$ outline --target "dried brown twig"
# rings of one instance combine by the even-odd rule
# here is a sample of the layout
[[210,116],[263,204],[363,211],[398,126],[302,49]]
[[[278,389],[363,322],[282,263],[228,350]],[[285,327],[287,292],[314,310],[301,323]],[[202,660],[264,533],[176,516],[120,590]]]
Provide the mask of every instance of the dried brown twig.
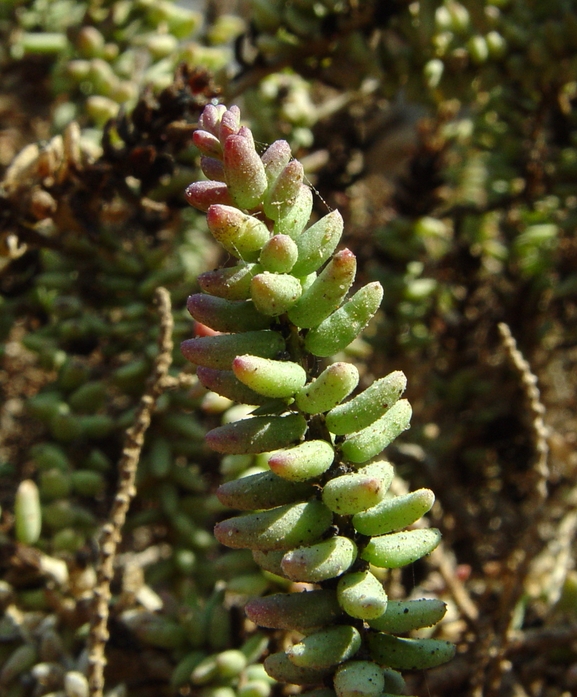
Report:
[[461,614],[471,627],[475,627],[477,621],[479,617],[479,611],[468,592],[465,586],[456,574],[455,568],[455,564],[450,558],[442,542],[431,554],[429,558],[430,563],[439,571],[455,603]]
[[136,493],[135,478],[146,431],[150,425],[151,417],[158,399],[167,387],[177,387],[182,382],[167,375],[172,361],[173,342],[172,338],[173,322],[169,292],[164,288],[158,288],[154,297],[159,309],[160,321],[159,352],[154,362],[153,370],[147,382],[145,391],[140,400],[133,425],[125,433],[123,452],[118,465],[119,473],[119,481],[117,491],[108,520],[102,528],[99,541],[100,556],[98,561],[97,576],[93,599],[93,608],[88,641],[89,659],[88,673],[90,697],[102,697],[104,685],[105,649],[109,636],[108,628],[109,604],[111,597],[110,586],[114,573],[114,564],[117,548],[121,540],[122,530],[130,504]]
[[522,386],[528,400],[532,418],[532,424],[534,448],[537,455],[537,459],[534,465],[534,470],[538,476],[535,490],[539,498],[538,505],[542,505],[547,496],[547,484],[550,474],[547,461],[549,449],[547,441],[548,431],[543,419],[545,408],[540,400],[540,392],[537,386],[537,377],[532,373],[529,364],[518,349],[514,338],[507,324],[501,322],[498,326],[501,335],[502,341],[511,361],[520,374]]
[[473,681],[475,688],[471,694],[491,696],[497,694],[503,673],[507,668],[507,661],[504,660],[514,635],[511,629],[516,607],[525,590],[525,586],[530,564],[539,550],[539,537],[538,530],[542,520],[548,493],[547,486],[550,474],[548,464],[548,431],[544,421],[545,408],[541,402],[536,376],[532,372],[529,364],[517,347],[516,342],[508,325],[501,322],[498,326],[503,345],[511,362],[520,375],[521,385],[528,401],[531,417],[532,438],[536,457],[533,467],[536,478],[530,502],[531,517],[521,539],[503,566],[505,573],[499,607],[498,622],[491,634],[486,636],[480,644],[481,648],[479,664]]

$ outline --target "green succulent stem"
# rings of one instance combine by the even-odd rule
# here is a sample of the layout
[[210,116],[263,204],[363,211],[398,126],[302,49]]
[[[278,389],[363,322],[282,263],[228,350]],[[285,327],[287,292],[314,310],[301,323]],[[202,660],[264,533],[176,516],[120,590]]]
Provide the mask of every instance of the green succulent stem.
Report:
[[[386,621],[388,600],[380,575],[374,575],[371,565],[395,569],[426,555],[437,545],[441,534],[434,529],[401,531],[432,507],[433,493],[423,489],[413,496],[390,497],[393,466],[378,457],[386,446],[409,426],[411,406],[401,398],[407,379],[397,370],[347,400],[358,384],[358,370],[345,363],[323,364],[323,360],[346,348],[364,329],[378,310],[384,291],[379,283],[370,283],[352,293],[357,261],[350,250],[336,251],[344,227],[341,215],[335,210],[310,225],[312,193],[303,182],[303,170],[284,141],[273,143],[262,156],[257,155],[250,130],[241,124],[239,108],[208,105],[202,113],[194,138],[205,174],[218,176],[219,180],[192,183],[187,190],[188,202],[207,213],[208,227],[227,252],[240,262],[234,267],[202,275],[202,293],[189,297],[188,310],[197,321],[223,334],[186,340],[182,347],[185,357],[199,366],[199,380],[223,396],[244,395],[259,407],[244,419],[216,427],[206,435],[207,444],[219,453],[265,457],[271,470],[228,482],[216,492],[223,504],[243,512],[216,524],[215,535],[224,546],[250,550],[260,567],[292,581],[315,583],[326,605],[300,644],[265,659],[265,670],[278,681],[296,684],[332,683],[339,697],[382,693],[385,672],[391,668],[432,667],[450,659],[453,648],[440,640],[401,640],[381,628],[401,626],[396,616]],[[304,594],[296,604],[291,593],[253,599],[246,608],[250,618],[263,626],[281,629],[302,627],[307,607],[313,612],[315,594]],[[438,606],[423,612],[413,611],[411,628],[438,620]]]

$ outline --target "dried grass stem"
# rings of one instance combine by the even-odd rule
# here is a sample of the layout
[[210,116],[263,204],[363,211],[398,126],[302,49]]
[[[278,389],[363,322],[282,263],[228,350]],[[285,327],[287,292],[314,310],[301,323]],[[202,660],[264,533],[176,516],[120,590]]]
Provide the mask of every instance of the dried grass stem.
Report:
[[88,679],[90,697],[102,697],[104,686],[104,668],[106,664],[105,649],[109,636],[108,628],[109,604],[111,597],[110,586],[114,573],[114,564],[117,548],[121,540],[123,527],[130,504],[136,493],[135,478],[144,440],[157,400],[167,386],[168,371],[172,361],[173,343],[172,339],[173,325],[170,296],[166,288],[157,288],[155,296],[160,318],[159,352],[155,359],[152,372],[147,381],[145,390],[140,400],[133,425],[126,429],[122,454],[118,464],[119,474],[118,488],[113,502],[108,521],[102,527],[99,540],[99,557],[97,571],[97,579],[93,597],[93,606],[88,643],[89,659]]

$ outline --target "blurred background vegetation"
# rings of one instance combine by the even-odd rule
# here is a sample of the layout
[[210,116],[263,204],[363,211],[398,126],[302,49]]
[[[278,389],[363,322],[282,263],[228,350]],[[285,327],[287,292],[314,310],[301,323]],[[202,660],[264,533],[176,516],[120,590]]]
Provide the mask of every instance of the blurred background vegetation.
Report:
[[[439,500],[430,516],[445,536],[443,553],[391,574],[386,583],[391,597],[431,595],[447,601],[450,612],[435,634],[458,643],[457,659],[434,672],[407,676],[408,694],[513,697],[568,697],[577,690],[577,573],[574,562],[577,520],[575,391],[577,384],[577,6],[574,0],[291,0],[209,0],[199,4],[161,0],[2,0],[0,9],[0,547],[0,693],[13,697],[84,697],[90,599],[95,580],[95,534],[107,518],[115,491],[124,430],[131,425],[157,350],[159,323],[152,299],[159,285],[171,290],[175,346],[172,375],[193,371],[180,356],[178,343],[194,331],[184,301],[196,288],[196,275],[224,260],[206,232],[204,218],[184,203],[184,187],[199,176],[191,135],[203,106],[212,101],[238,103],[263,148],[278,137],[288,140],[315,188],[316,215],[338,207],[345,219],[345,242],[359,258],[359,281],[380,280],[386,290],[382,311],[363,339],[347,351],[367,382],[399,368],[407,373],[414,426],[388,454],[409,488],[431,487]],[[114,580],[106,679],[110,696],[270,697],[284,692],[265,675],[259,660],[287,638],[251,626],[241,609],[249,596],[283,589],[282,580],[259,571],[249,553],[219,549],[211,531],[222,510],[213,493],[218,482],[264,467],[258,457],[228,456],[220,463],[202,444],[205,431],[235,415],[225,400],[194,386],[165,392],[159,401],[138,467],[137,496],[129,512]],[[539,501],[538,439],[522,379],[507,358],[496,327],[507,322],[540,385],[548,444],[547,500]],[[14,512],[15,491],[24,479],[37,482],[43,520],[39,536],[17,531]]]

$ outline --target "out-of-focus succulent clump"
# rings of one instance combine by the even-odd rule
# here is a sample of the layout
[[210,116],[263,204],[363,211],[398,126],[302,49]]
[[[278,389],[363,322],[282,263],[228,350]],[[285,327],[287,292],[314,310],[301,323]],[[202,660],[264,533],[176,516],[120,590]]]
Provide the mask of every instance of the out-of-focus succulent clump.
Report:
[[204,67],[215,72],[225,71],[232,58],[232,42],[244,27],[241,18],[223,15],[211,26],[205,26],[201,12],[186,7],[171,0],[127,2],[110,0],[103,3],[37,0],[29,3],[15,2],[4,8],[4,19],[13,18],[14,24],[6,33],[5,61],[18,61],[33,64],[42,60],[51,73],[51,88],[55,96],[65,94],[72,99],[58,101],[53,115],[53,127],[58,131],[71,119],[83,119],[100,129],[108,119],[117,115],[120,108],[134,108],[143,87],[157,92],[171,85],[175,68],[182,62],[195,67]]
[[266,76],[259,84],[257,88],[247,90],[244,95],[245,109],[255,124],[254,138],[261,143],[271,143],[280,132],[295,151],[302,148],[310,148],[313,143],[313,135],[311,129],[319,118],[318,111],[312,100],[310,83],[290,70]]

